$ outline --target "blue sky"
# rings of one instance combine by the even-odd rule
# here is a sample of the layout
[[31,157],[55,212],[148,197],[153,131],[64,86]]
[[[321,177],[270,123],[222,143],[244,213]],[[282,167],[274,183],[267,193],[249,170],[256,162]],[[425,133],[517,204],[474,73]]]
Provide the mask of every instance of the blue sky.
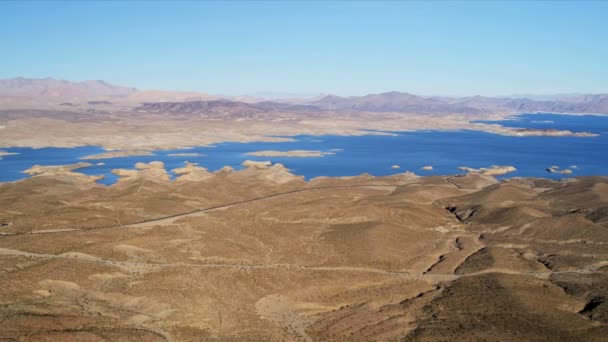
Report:
[[493,95],[586,92],[608,92],[608,1],[586,2],[500,2],[496,1],[442,2],[217,2],[133,2],[120,1],[90,2],[2,2],[0,8],[0,78],[23,77],[50,77],[73,80],[102,79],[112,83],[147,89],[192,90],[218,94],[252,94],[263,91],[294,93],[328,93],[354,95],[395,90],[430,95]]

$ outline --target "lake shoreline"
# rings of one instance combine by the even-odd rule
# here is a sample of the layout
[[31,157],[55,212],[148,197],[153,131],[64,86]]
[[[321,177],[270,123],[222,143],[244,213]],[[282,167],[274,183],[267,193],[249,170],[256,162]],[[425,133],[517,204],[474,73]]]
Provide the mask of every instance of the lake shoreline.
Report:
[[[196,163],[211,170],[218,170],[226,166],[239,169],[243,160],[268,161],[282,164],[295,173],[309,179],[321,176],[333,177],[358,175],[362,173],[384,176],[407,170],[423,175],[447,175],[457,173],[460,167],[475,169],[489,168],[496,165],[511,165],[517,170],[503,177],[529,177],[556,178],[608,174],[608,161],[603,158],[603,151],[608,149],[607,135],[599,133],[608,132],[608,116],[566,116],[559,114],[526,114],[500,121],[489,121],[494,125],[515,131],[524,129],[528,132],[549,131],[553,136],[534,135],[516,136],[496,134],[473,130],[434,130],[396,131],[384,132],[391,134],[339,135],[299,135],[270,142],[229,142],[203,146],[188,146],[182,149],[146,150],[140,149],[109,151],[100,146],[90,146],[66,148],[10,148],[5,151],[14,154],[5,156],[0,162],[5,171],[0,176],[0,181],[12,181],[24,178],[23,171],[35,165],[66,165],[89,160],[92,164],[81,171],[90,176],[104,175],[103,183],[110,184],[118,180],[118,176],[111,172],[115,169],[133,169],[137,162],[163,161],[169,170],[183,167],[185,162]],[[593,132],[594,136],[554,135],[564,130]],[[548,172],[554,166],[560,166],[560,172]],[[420,169],[426,166],[433,168]]]

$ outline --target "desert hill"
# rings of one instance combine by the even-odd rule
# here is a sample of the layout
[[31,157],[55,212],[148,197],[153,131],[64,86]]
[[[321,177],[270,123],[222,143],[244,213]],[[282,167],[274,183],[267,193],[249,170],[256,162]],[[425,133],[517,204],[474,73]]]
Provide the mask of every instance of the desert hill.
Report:
[[110,187],[95,183],[96,178],[77,173],[82,164],[59,167],[34,167],[28,171],[33,177],[16,182],[0,184],[0,280],[4,285],[0,291],[0,338],[12,339],[94,340],[98,339],[145,340],[404,340],[408,341],[453,340],[515,341],[525,339],[563,341],[602,341],[608,332],[608,239],[607,228],[608,177],[585,177],[559,181],[517,178],[500,182],[489,175],[473,174],[448,177],[421,177],[408,173],[385,177],[362,176],[338,178],[323,177],[306,182],[279,164],[246,161],[244,170],[223,169],[214,173],[192,163],[175,170],[179,177],[171,182],[162,163],[138,164],[135,170],[115,170],[121,180]]

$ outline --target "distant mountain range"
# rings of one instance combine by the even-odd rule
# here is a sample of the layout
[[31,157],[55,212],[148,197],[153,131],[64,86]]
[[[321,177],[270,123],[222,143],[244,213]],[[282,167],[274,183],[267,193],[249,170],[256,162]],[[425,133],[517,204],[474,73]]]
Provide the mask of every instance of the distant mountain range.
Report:
[[269,101],[249,103],[224,99],[207,101],[167,102],[144,103],[136,109],[144,111],[180,114],[252,114],[269,113],[275,111],[303,112],[307,113],[332,111],[337,112],[388,112],[418,114],[436,114],[440,115],[455,114],[465,115],[491,113],[547,112],[558,113],[595,113],[608,114],[608,95],[590,95],[582,96],[575,101],[571,100],[542,101],[523,98],[499,98],[478,96],[462,98],[432,97],[423,97],[406,93],[391,92],[355,97],[341,97],[330,95],[318,100],[311,101],[306,104],[299,104]]
[[134,109],[140,111],[173,114],[185,114],[212,115],[216,114],[227,115],[250,116],[258,114],[266,114],[279,111],[286,112],[295,112],[293,113],[304,112],[308,113],[324,111],[316,106],[308,105],[304,105],[266,101],[253,103],[248,103],[223,99],[218,100],[202,101],[170,102],[157,102],[145,103]]
[[88,99],[91,98],[114,97],[126,97],[136,92],[138,89],[112,85],[100,80],[77,82],[73,82],[62,80],[57,80],[52,78],[36,79],[22,78],[17,78],[0,80],[0,95],[5,96],[32,97],[82,98]]
[[39,79],[15,78],[0,81],[0,98],[40,99],[65,103],[72,100],[81,103],[116,103],[134,105],[138,111],[148,111],[186,114],[203,113],[235,113],[246,114],[267,113],[275,111],[309,112],[320,111],[347,111],[413,113],[418,114],[473,114],[503,112],[595,113],[608,114],[608,94],[574,94],[539,96],[533,98],[519,97],[486,97],[482,96],[460,97],[421,96],[399,92],[391,92],[361,96],[345,97],[330,95],[320,98],[313,98],[308,101],[288,99],[269,101],[252,100],[241,97],[223,98],[203,93],[193,92],[151,91],[113,85],[100,81],[73,82],[49,78]]
[[92,100],[97,101],[105,101],[130,104],[136,104],[148,101],[176,101],[199,100],[208,100],[218,98],[208,94],[196,92],[163,91],[157,90],[140,90],[135,88],[113,85],[100,80],[95,80],[79,82],[74,82],[49,78],[36,79],[19,77],[10,79],[0,79],[0,97],[18,99],[29,99],[48,102],[55,101],[66,103],[71,101],[85,103]]
[[581,113],[603,113],[608,114],[608,94],[578,96],[577,98],[559,99],[550,101],[546,100],[534,100],[526,98],[509,98],[476,96],[460,98],[440,97],[426,97],[397,92],[389,92],[355,97],[341,97],[330,95],[310,104],[326,110],[348,110],[378,112],[396,112],[430,114],[471,114],[493,112],[536,112]]

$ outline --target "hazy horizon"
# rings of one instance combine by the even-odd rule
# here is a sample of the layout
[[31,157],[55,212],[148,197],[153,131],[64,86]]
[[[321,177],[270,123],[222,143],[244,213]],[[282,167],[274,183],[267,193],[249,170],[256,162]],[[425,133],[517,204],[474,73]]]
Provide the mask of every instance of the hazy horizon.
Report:
[[278,99],[299,98],[304,99],[325,96],[355,97],[395,92],[425,97],[442,97],[449,98],[472,97],[476,96],[502,98],[553,98],[588,95],[605,95],[605,93],[586,93],[582,92],[554,93],[531,93],[488,95],[476,94],[456,95],[434,94],[422,94],[400,89],[395,89],[382,92],[354,94],[340,94],[333,92],[326,93],[324,92],[318,92],[314,93],[306,92],[299,93],[295,92],[267,91],[259,90],[252,93],[236,94],[226,94],[187,89],[164,89],[140,88],[127,84],[119,84],[100,79],[73,80],[63,79],[50,76],[38,77],[33,77],[13,76],[15,77],[0,78],[0,81],[5,80],[17,79],[36,80],[46,80],[65,81],[73,83],[96,82],[103,82],[112,86],[137,89],[139,91],[154,91],[177,92],[193,92],[202,93],[215,96],[223,96],[235,98],[242,97],[248,97],[266,99]]

